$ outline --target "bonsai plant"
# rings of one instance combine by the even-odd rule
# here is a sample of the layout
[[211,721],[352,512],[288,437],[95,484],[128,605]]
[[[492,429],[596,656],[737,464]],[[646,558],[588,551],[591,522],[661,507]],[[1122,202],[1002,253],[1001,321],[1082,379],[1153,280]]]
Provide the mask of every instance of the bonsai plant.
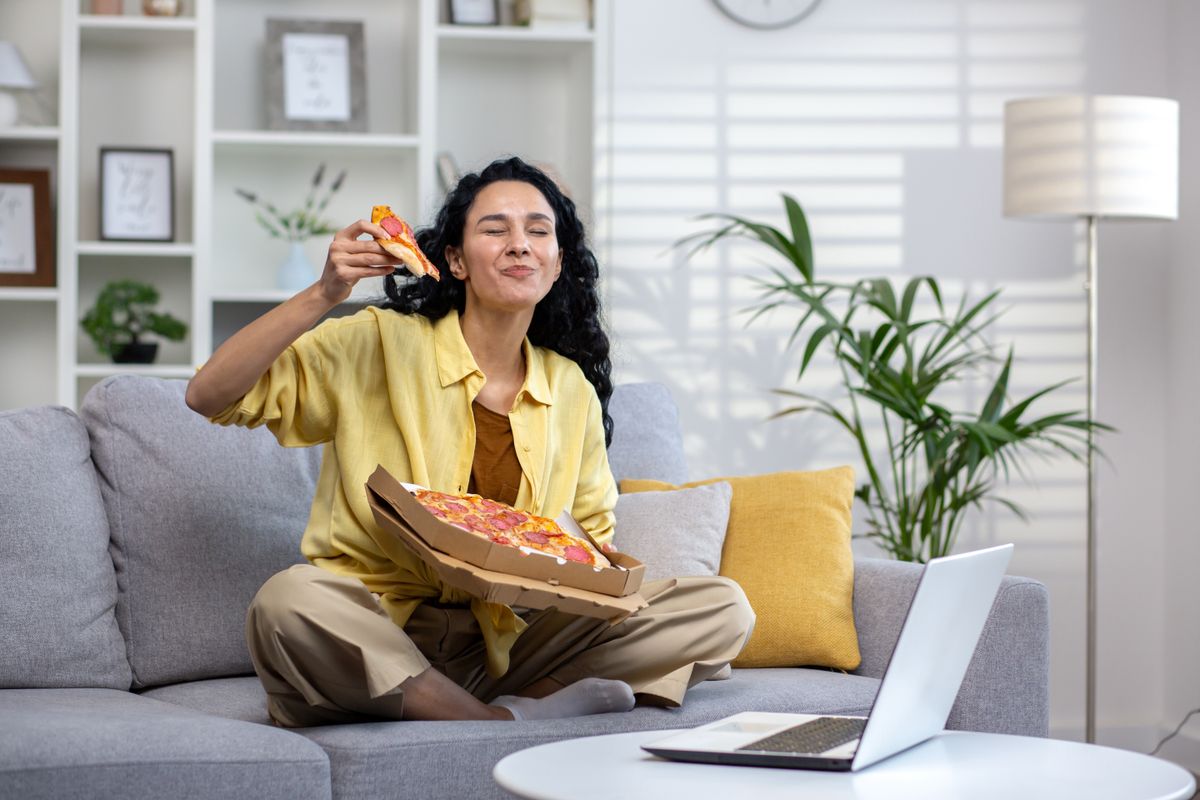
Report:
[[152,309],[161,299],[158,290],[151,285],[129,280],[107,283],[81,321],[81,326],[100,352],[110,356],[115,363],[152,363],[157,353],[158,342],[145,342],[139,338],[145,334],[154,334],[173,341],[183,341],[188,329],[185,323],[167,313],[160,313]]
[[[992,312],[999,290],[973,302],[964,296],[956,306],[944,305],[941,288],[933,277],[917,277],[900,287],[881,277],[845,282],[817,280],[814,270],[812,243],[806,216],[794,197],[783,195],[789,231],[726,213],[702,216],[724,222],[719,228],[685,238],[676,245],[693,244],[688,256],[725,238],[740,237],[758,241],[780,255],[792,270],[772,269],[772,279],[757,279],[764,296],[749,320],[786,305],[800,314],[788,345],[805,338],[797,379],[801,381],[815,354],[823,347],[836,364],[844,397],[839,403],[795,389],[776,391],[798,402],[775,414],[776,418],[809,411],[827,416],[851,436],[865,467],[866,479],[855,492],[866,507],[866,535],[897,559],[921,562],[950,553],[969,508],[982,506],[985,500],[1000,503],[1026,519],[1018,505],[996,495],[999,483],[1022,469],[1027,455],[1057,451],[1083,462],[1097,432],[1113,430],[1075,410],[1033,416],[1032,405],[1071,381],[1054,383],[1014,402],[1008,395],[1014,352],[998,358],[983,334],[999,315]],[[980,408],[971,410],[950,408],[942,402],[938,390],[998,367]]]

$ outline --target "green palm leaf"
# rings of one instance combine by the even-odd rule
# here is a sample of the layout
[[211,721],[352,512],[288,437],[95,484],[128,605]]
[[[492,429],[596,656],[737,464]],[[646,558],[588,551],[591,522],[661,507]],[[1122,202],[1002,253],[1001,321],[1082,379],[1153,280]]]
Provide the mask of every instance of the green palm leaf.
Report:
[[[811,232],[801,205],[791,195],[782,195],[788,231],[732,214],[709,214],[699,218],[718,221],[717,228],[680,239],[675,247],[690,246],[688,257],[727,238],[747,238],[761,243],[783,260],[784,268],[768,266],[769,278],[754,278],[762,300],[747,310],[750,325],[766,313],[794,309],[798,318],[787,341],[789,349],[803,342],[796,379],[802,381],[819,353],[826,352],[839,368],[843,398],[832,400],[801,391],[778,389],[777,394],[792,401],[770,418],[783,419],[814,412],[835,421],[853,439],[868,476],[854,494],[865,511],[864,534],[895,558],[921,561],[949,553],[966,517],[992,502],[1025,519],[1023,509],[995,493],[1000,483],[1028,477],[1027,460],[1061,453],[1083,461],[1097,434],[1113,430],[1075,410],[1033,415],[1037,403],[1053,395],[1071,381],[1061,381],[1035,391],[1014,403],[1008,398],[1016,358],[1011,347],[1001,360],[990,345],[989,329],[1002,314],[993,310],[999,288],[974,301],[965,294],[949,308],[937,280],[929,276],[908,279],[899,290],[887,278],[866,278],[843,283],[816,279]],[[941,390],[996,369],[977,412],[957,411],[942,401]],[[932,313],[921,299],[924,288],[932,300]],[[881,452],[888,458],[881,470],[874,461]]]

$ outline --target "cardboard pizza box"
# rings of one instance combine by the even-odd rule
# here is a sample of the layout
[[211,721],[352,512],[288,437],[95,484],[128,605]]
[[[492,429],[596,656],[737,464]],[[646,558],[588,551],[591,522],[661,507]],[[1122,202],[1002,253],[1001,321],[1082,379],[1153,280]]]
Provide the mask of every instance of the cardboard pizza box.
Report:
[[[436,518],[421,505],[406,487],[379,465],[367,482],[368,501],[379,527],[432,568],[443,581],[487,601],[539,609],[552,607],[579,615],[618,621],[648,605],[637,592],[644,576],[645,566],[633,557],[619,553],[605,554],[617,567],[598,568],[545,555],[523,553],[515,548],[496,544]],[[571,520],[575,530],[566,529],[576,535],[587,535]]]

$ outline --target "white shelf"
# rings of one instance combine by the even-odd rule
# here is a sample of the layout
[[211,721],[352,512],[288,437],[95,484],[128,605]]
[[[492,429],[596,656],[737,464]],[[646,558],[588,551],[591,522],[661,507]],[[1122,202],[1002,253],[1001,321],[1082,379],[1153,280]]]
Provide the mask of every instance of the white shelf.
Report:
[[56,142],[60,137],[60,129],[56,127],[34,126],[19,126],[10,128],[0,128],[0,141],[33,141]]
[[229,149],[238,148],[311,147],[368,148],[417,148],[419,140],[415,135],[391,134],[276,131],[223,131],[213,131],[212,139],[215,145]]
[[569,43],[590,43],[594,41],[594,32],[589,29],[582,29],[547,27],[543,28],[519,26],[476,26],[441,24],[438,28],[438,37],[444,41],[456,40],[465,41],[485,41],[540,44],[556,42]]
[[[210,299],[215,303],[277,304],[286,301],[296,294],[294,290],[272,289],[263,289],[259,290],[233,291],[215,292]],[[367,295],[352,295],[341,305],[363,305],[373,301],[376,297]]]
[[153,243],[98,241],[84,241],[77,244],[78,255],[97,256],[145,257],[171,257],[188,258],[194,256],[195,246],[191,243]]
[[289,290],[275,289],[263,289],[261,290],[229,291],[214,293],[210,299],[215,303],[268,303],[273,304],[282,303],[297,293]]
[[59,289],[55,287],[0,287],[0,301],[32,301],[53,302],[59,299]]
[[580,30],[548,28],[532,28],[513,26],[471,26],[439,25],[438,30],[439,54],[460,57],[466,56],[513,57],[563,57],[578,53],[583,49],[590,49],[595,37],[591,30]]
[[85,14],[78,17],[81,30],[86,36],[88,31],[121,32],[130,32],[135,33],[154,32],[190,33],[196,31],[196,21],[194,17],[180,17],[125,15],[95,15]]
[[76,376],[82,378],[100,378],[122,374],[128,374],[167,378],[190,378],[196,370],[187,365],[149,365],[127,364],[80,364],[75,369]]

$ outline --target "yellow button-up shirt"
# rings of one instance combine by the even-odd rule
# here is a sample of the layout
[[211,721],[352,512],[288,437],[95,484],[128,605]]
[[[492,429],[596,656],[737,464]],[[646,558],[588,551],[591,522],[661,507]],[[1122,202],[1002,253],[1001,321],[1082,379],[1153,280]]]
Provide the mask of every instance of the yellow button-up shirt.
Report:
[[[445,492],[466,492],[475,448],[472,403],[486,382],[462,335],[458,314],[452,311],[440,320],[369,307],[350,317],[327,321],[295,340],[244,397],[211,419],[218,424],[254,427],[265,424],[283,446],[325,445],[319,478],[301,548],[304,556],[314,565],[361,580],[379,599],[394,622],[402,627],[423,599],[471,606],[487,647],[489,673],[496,677],[507,671],[509,650],[525,624],[507,606],[485,603],[441,582],[431,569],[379,529],[368,506],[365,482],[379,463],[398,479]],[[601,544],[612,538],[617,489],[608,464],[600,402],[576,362],[525,341],[526,377],[508,416],[522,473],[516,505],[529,512],[554,518],[565,509]]]

